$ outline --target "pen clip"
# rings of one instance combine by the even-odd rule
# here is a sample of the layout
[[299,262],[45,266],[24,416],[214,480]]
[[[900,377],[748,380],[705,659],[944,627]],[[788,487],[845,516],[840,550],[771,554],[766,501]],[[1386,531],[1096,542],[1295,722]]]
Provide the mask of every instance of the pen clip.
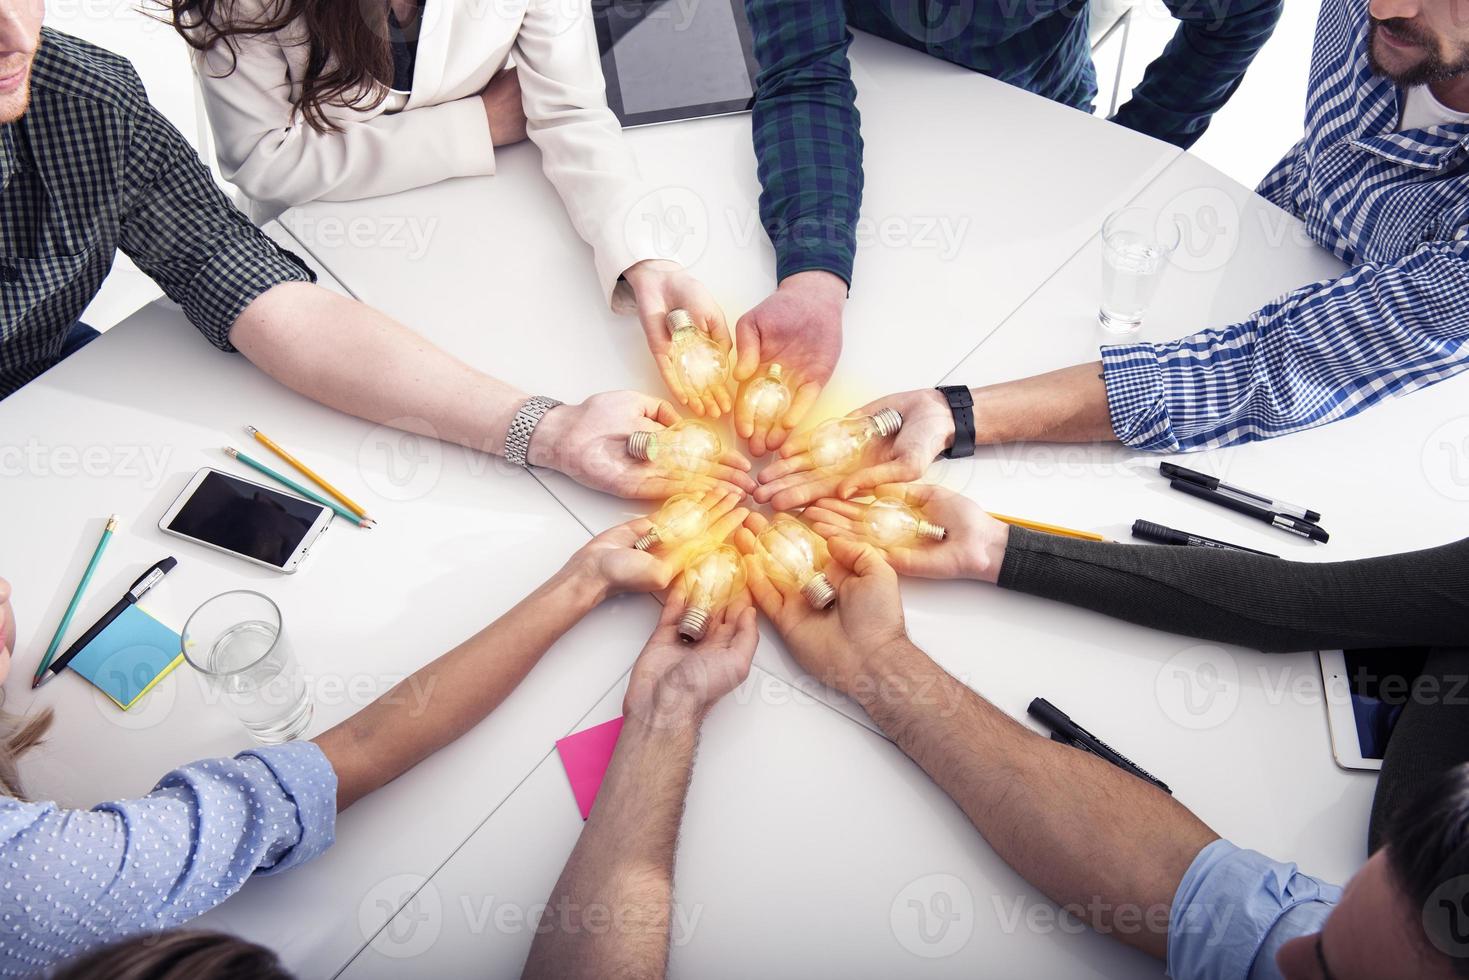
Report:
[[128,594],[135,601],[151,589],[159,580],[176,566],[177,562],[176,558],[170,556],[155,563],[138,578],[128,590]]

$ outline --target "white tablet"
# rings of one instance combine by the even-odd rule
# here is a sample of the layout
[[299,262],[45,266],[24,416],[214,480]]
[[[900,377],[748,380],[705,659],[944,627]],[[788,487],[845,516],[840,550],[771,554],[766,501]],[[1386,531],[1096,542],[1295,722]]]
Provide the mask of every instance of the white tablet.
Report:
[[1411,649],[1381,649],[1364,651],[1324,651],[1319,656],[1333,754],[1337,764],[1346,769],[1380,771],[1388,741],[1415,679],[1422,668],[1425,655],[1423,651]]
[[593,0],[593,10],[609,105],[625,127],[749,111],[754,101],[754,80],[758,70],[742,0],[701,0],[691,3],[668,0]]

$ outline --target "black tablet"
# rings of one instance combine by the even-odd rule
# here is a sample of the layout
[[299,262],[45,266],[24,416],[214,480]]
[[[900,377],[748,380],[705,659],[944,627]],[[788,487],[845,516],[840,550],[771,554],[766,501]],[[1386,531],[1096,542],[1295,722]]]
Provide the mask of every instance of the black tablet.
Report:
[[748,111],[753,104],[754,80],[757,70],[743,0],[592,0],[609,105],[625,127]]

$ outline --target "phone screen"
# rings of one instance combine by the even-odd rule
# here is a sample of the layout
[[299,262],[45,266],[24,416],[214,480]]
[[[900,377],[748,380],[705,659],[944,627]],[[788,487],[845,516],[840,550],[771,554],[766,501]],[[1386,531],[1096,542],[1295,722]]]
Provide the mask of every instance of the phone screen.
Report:
[[1387,743],[1410,694],[1412,685],[1426,661],[1426,650],[1402,648],[1386,648],[1364,651],[1344,651],[1347,682],[1350,690],[1359,747],[1363,758],[1380,760],[1384,758]]
[[322,512],[321,505],[210,470],[169,524],[169,530],[281,568],[285,567]]

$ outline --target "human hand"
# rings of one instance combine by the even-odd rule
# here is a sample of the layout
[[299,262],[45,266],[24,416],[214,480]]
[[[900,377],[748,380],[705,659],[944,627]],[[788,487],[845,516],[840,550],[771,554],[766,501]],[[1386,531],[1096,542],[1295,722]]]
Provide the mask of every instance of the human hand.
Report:
[[656,728],[682,728],[697,724],[717,700],[740,685],[748,674],[758,640],[756,615],[747,591],[742,590],[710,621],[706,635],[695,645],[686,644],[679,636],[678,623],[685,609],[686,595],[678,588],[667,599],[657,627],[632,668],[624,703],[624,714]]
[[[922,541],[885,547],[872,541],[899,575],[936,579],[967,578],[996,583],[1009,536],[1009,527],[989,515],[982,507],[962,495],[937,486],[889,484],[874,488],[873,497],[895,497],[921,510],[924,518],[947,529],[943,541]],[[819,534],[828,539],[840,536],[869,538],[862,527],[868,504],[823,497],[805,509],[801,517]]]
[[652,520],[644,517],[611,528],[597,535],[574,555],[570,563],[591,576],[603,597],[628,592],[654,592],[666,589],[682,569],[694,550],[712,540],[722,542],[740,526],[749,512],[737,505],[741,497],[738,493],[713,490],[704,495],[700,503],[709,513],[709,529],[695,540],[654,551],[641,551],[634,547],[635,542],[652,528]]
[[872,546],[841,535],[828,541],[831,560],[825,572],[839,594],[834,608],[814,611],[796,586],[784,586],[768,576],[756,554],[755,537],[768,523],[762,515],[751,513],[735,534],[735,545],[746,557],[748,587],[755,604],[775,627],[802,668],[832,688],[850,695],[873,675],[868,665],[886,646],[907,638],[897,576]]
[[672,340],[666,321],[667,314],[676,308],[688,311],[700,329],[704,330],[728,355],[732,346],[723,311],[704,285],[676,262],[665,260],[643,260],[623,272],[635,298],[637,310],[649,347],[666,385],[679,401],[697,415],[716,418],[730,411],[733,404],[729,383],[712,388],[702,394],[685,390],[671,359]]
[[482,90],[479,96],[485,109],[493,145],[498,147],[522,141],[527,138],[527,120],[524,112],[521,88],[518,79],[518,70],[512,67],[497,73]]
[[[749,441],[751,452],[758,458],[780,447],[813,405],[834,371],[842,347],[842,316],[848,287],[840,277],[828,272],[815,270],[793,274],[782,281],[776,291],[740,318],[735,327],[739,357],[733,374],[742,387],[734,409],[736,434]],[[792,392],[792,402],[783,417],[771,423],[756,419],[744,400],[744,384],[771,363],[780,363]]]
[[16,624],[13,609],[10,603],[12,591],[10,582],[0,577],[0,685],[7,679],[11,664],[11,658],[14,648],[16,636]]
[[831,473],[817,466],[810,457],[810,433],[804,433],[789,440],[780,451],[781,458],[765,466],[757,477],[759,485],[753,494],[757,502],[768,503],[779,512],[800,508],[821,497],[849,498],[866,489],[885,483],[909,482],[919,479],[934,460],[954,442],[954,417],[943,395],[934,389],[921,389],[880,398],[848,414],[847,418],[869,416],[884,408],[894,408],[903,416],[903,426],[892,439],[874,439],[867,444],[856,469],[848,473]]
[[588,487],[625,498],[659,499],[696,489],[724,489],[745,494],[754,488],[749,461],[737,452],[727,451],[706,474],[670,473],[653,464],[635,459],[627,453],[627,436],[635,430],[660,430],[681,421],[677,412],[665,401],[629,390],[595,394],[579,404],[558,406],[545,414],[532,435],[527,460],[533,465],[553,468]]

